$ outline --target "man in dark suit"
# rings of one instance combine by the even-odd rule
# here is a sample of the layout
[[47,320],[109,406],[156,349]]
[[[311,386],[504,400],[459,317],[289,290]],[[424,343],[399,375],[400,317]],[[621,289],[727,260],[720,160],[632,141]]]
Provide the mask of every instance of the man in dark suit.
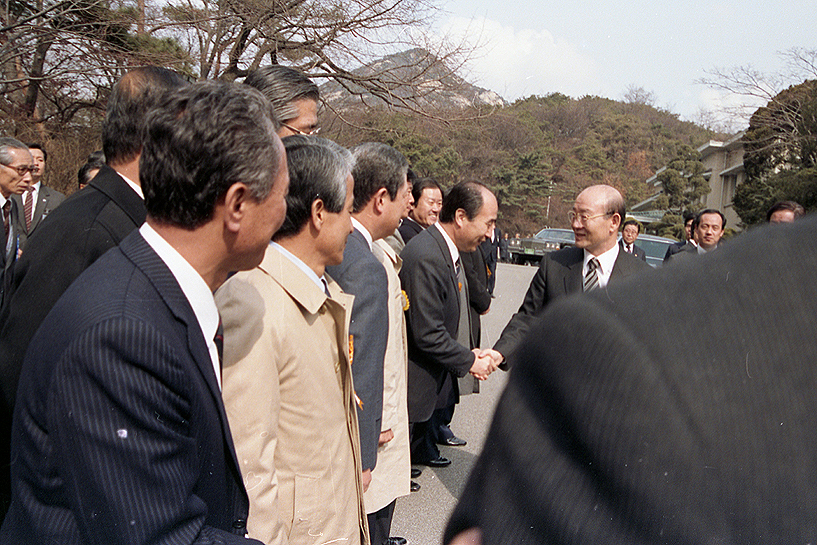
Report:
[[11,274],[11,268],[15,264],[18,248],[19,230],[17,226],[17,218],[20,212],[14,197],[25,191],[32,181],[33,158],[24,143],[9,137],[1,137],[0,142],[0,210],[2,214],[2,234],[0,252],[0,305],[4,297]]
[[671,257],[665,261],[675,263],[689,259],[693,256],[700,255],[716,251],[719,247],[726,223],[726,219],[723,213],[715,209],[706,209],[697,213],[693,220],[692,225],[692,229],[694,244],[689,243],[682,247],[681,251],[671,255]]
[[85,271],[58,301],[31,342],[21,379],[12,435],[12,503],[0,534],[3,543],[245,543],[248,503],[220,394],[220,321],[212,294],[233,271],[253,268],[260,262],[271,237],[283,221],[288,180],[286,161],[269,102],[248,86],[210,82],[173,90],[148,112],[140,172],[148,221]]
[[614,282],[630,275],[649,268],[645,261],[619,250],[617,235],[620,223],[625,214],[624,201],[620,193],[613,187],[606,185],[597,185],[586,188],[579,194],[569,215],[575,236],[575,246],[546,254],[541,261],[522,304],[503,331],[493,349],[506,359],[503,368],[512,365],[514,352],[520,347],[532,323],[541,315],[546,306],[554,300],[569,294],[606,287],[608,282]]
[[619,244],[620,250],[630,254],[646,262],[646,254],[642,247],[635,244],[639,234],[640,234],[641,224],[637,221],[633,219],[625,220],[622,226],[622,235]]
[[496,282],[496,273],[502,234],[496,226],[491,235],[480,244],[480,250],[482,254],[487,273],[486,286],[489,295],[493,295]]
[[438,219],[443,200],[443,193],[442,188],[438,182],[431,178],[420,178],[412,183],[412,194],[414,201],[414,205],[407,218],[400,223],[399,232],[406,244],[415,236],[423,230],[436,223]]
[[87,188],[71,196],[28,239],[25,251],[15,265],[14,276],[0,314],[0,366],[2,393],[0,438],[0,494],[3,500],[0,513],[6,512],[8,496],[8,438],[19,373],[30,340],[47,314],[68,286],[89,266],[108,250],[121,242],[125,236],[145,222],[145,212],[139,180],[139,160],[141,151],[142,125],[146,111],[155,104],[164,91],[187,84],[185,80],[173,72],[162,68],[148,67],[129,72],[114,87],[109,100],[102,138],[109,166],[102,169]]
[[[813,278],[817,263],[817,217],[745,234],[707,259],[677,264],[654,274],[612,285],[602,296],[574,298],[556,303],[534,327],[501,399],[483,451],[449,524],[444,542],[453,544],[562,543],[637,543],[642,544],[731,543],[783,544],[812,542],[817,528],[817,458],[813,455],[817,436],[817,377],[813,366],[817,351],[814,318],[817,313],[817,290]],[[657,300],[674,302],[671,314],[655,304]]]
[[[352,173],[354,184],[354,198],[352,218],[353,231],[347,238],[342,264],[327,267],[326,271],[340,286],[344,292],[355,296],[351,314],[350,334],[352,338],[353,356],[352,372],[356,393],[361,402],[358,411],[364,491],[368,489],[377,460],[378,445],[394,437],[391,429],[382,430],[384,363],[389,327],[403,324],[388,324],[388,278],[384,267],[372,252],[372,243],[393,234],[410,207],[411,195],[407,178],[408,162],[402,154],[390,146],[379,143],[362,143],[351,150],[355,161]],[[372,545],[383,545],[388,539],[394,507],[393,503],[376,511],[366,506]]]
[[33,159],[34,169],[31,174],[31,182],[27,190],[21,195],[12,197],[21,213],[17,215],[17,220],[16,224],[19,235],[19,249],[23,251],[27,239],[42,221],[46,217],[60,204],[65,200],[65,195],[60,192],[42,184],[42,179],[45,173],[47,162],[47,153],[42,145],[38,143],[29,143],[28,147]]
[[695,215],[692,211],[683,211],[684,229],[684,239],[669,245],[663,259],[663,263],[667,263],[671,258],[675,254],[685,250],[687,246],[696,246],[697,244],[694,240],[692,232],[692,225]]
[[[408,299],[406,314],[408,334],[408,400],[409,420],[412,424],[412,452],[422,450],[416,442],[434,437],[426,432],[440,392],[453,375],[463,377],[469,373],[483,381],[496,367],[492,358],[470,350],[470,335],[467,282],[458,252],[474,251],[496,222],[497,204],[494,195],[484,186],[475,182],[464,182],[453,187],[446,196],[440,215],[440,222],[419,233],[406,246],[402,254],[403,266],[400,272],[401,283]],[[433,460],[414,459],[415,463],[442,465]]]

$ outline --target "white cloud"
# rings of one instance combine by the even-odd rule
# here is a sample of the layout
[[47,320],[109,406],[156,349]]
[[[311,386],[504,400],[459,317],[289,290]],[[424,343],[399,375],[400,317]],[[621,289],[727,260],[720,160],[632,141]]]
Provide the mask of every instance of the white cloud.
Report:
[[596,63],[589,57],[581,53],[575,45],[557,37],[547,30],[517,29],[489,19],[468,19],[457,17],[450,19],[443,31],[449,39],[464,40],[477,48],[472,59],[466,66],[468,73],[462,75],[470,82],[497,92],[509,101],[534,94],[542,96],[556,91],[576,97],[590,93],[597,88],[598,69]]

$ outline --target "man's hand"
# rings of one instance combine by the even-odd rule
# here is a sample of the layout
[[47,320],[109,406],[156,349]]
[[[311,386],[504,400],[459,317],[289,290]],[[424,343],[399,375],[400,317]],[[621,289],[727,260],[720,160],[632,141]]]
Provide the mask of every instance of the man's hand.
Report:
[[380,433],[378,443],[378,447],[383,446],[394,438],[393,430],[389,429]]
[[494,365],[494,369],[495,371],[504,360],[504,356],[497,351],[489,348],[482,350],[479,354],[479,356],[484,357],[490,357]]
[[372,480],[371,469],[367,469],[362,472],[362,478],[363,490],[365,493],[368,489]]
[[490,374],[496,368],[491,357],[489,356],[481,356],[479,350],[474,348],[473,352],[475,356],[475,360],[469,372],[475,377],[480,380],[486,380]]

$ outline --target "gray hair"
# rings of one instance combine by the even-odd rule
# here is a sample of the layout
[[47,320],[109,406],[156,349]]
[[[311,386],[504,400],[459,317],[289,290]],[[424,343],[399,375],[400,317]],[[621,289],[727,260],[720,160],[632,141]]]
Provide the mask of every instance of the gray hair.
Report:
[[11,137],[0,137],[0,163],[7,166],[11,164],[14,160],[14,158],[10,152],[11,149],[19,149],[28,151],[29,149],[27,145],[20,141]]
[[252,72],[245,78],[244,83],[258,89],[272,104],[276,115],[279,122],[289,121],[297,117],[298,113],[295,102],[306,99],[318,102],[320,98],[319,90],[316,84],[300,71],[296,69],[280,65],[273,65],[260,68]]
[[282,158],[273,122],[273,112],[269,103],[257,90],[242,85],[220,82],[201,82],[176,89],[167,93],[155,108],[148,112],[146,120],[146,136],[140,162],[140,179],[149,216],[161,222],[193,229],[210,220],[217,202],[235,182],[243,182],[248,188],[253,199],[260,201],[266,198],[272,189]]
[[357,145],[351,150],[355,160],[353,175],[355,182],[353,211],[360,212],[381,188],[386,188],[390,198],[394,201],[398,192],[407,179],[408,161],[399,151],[383,143],[370,142]]
[[283,139],[286,153],[290,179],[289,191],[286,197],[287,211],[283,224],[273,238],[277,240],[298,234],[307,223],[311,216],[312,204],[320,198],[329,213],[340,213],[343,209],[347,196],[347,180],[353,169],[354,161],[351,152],[328,139],[312,136],[293,135]]

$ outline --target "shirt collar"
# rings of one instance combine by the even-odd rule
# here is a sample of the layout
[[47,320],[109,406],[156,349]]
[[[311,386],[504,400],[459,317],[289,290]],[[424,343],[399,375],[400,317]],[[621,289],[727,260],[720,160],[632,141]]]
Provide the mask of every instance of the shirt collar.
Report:
[[141,186],[130,179],[121,173],[117,172],[118,175],[133,189],[142,200],[144,200],[144,195]]
[[612,248],[597,256],[595,256],[586,250],[584,250],[584,258],[583,265],[586,269],[588,261],[594,257],[598,260],[602,275],[609,277],[610,272],[611,273],[617,259],[619,252],[619,245],[615,244]]
[[275,242],[271,242],[270,245],[280,252],[285,257],[303,272],[323,291],[326,289],[325,278],[319,276],[299,258],[282,246]]
[[139,230],[145,240],[168,267],[182,290],[196,317],[213,361],[217,381],[221,389],[221,375],[214,340],[217,331],[219,320],[219,314],[211,290],[199,273],[192,267],[184,257],[147,223],[143,223]]
[[361,233],[366,241],[371,252],[372,249],[373,237],[366,227],[361,223],[354,217],[351,217],[353,227]]
[[442,226],[440,222],[433,224],[441,233],[448,247],[453,263],[456,267],[456,263],[459,259],[460,255],[458,249],[448,234]]

